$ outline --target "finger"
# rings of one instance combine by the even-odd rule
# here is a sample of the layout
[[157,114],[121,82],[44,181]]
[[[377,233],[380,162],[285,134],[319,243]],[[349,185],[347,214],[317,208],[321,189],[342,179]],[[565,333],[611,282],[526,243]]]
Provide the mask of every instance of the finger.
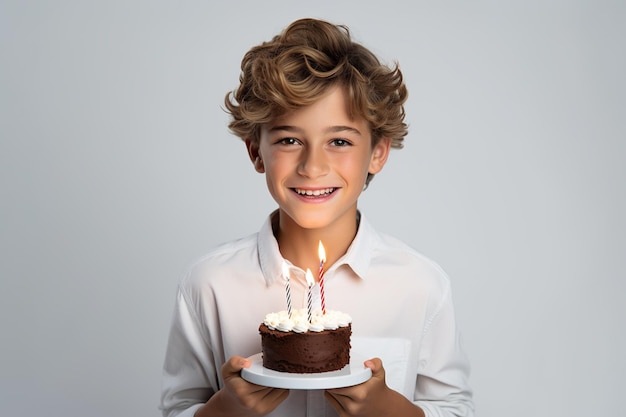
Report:
[[336,389],[327,390],[327,392],[333,396],[338,402],[342,404],[343,408],[348,408],[346,404],[356,403],[360,403],[366,400],[370,389],[366,381],[366,383],[361,384],[354,386]]
[[224,380],[231,378],[235,376],[239,376],[241,369],[246,368],[250,366],[250,362],[248,359],[238,356],[233,356],[222,366],[221,370],[222,376]]
[[383,368],[382,360],[379,358],[374,358],[367,360],[364,362],[364,366],[371,369],[372,373],[372,378],[383,378],[384,380],[385,375],[384,366]]
[[[342,402],[348,399],[344,396],[340,395],[335,392],[326,391],[324,395],[327,401],[336,412],[341,416],[345,415],[346,411]],[[342,399],[342,401],[338,401],[338,397]]]
[[263,398],[263,400],[271,404],[279,404],[286,399],[289,395],[290,391],[285,389],[271,388],[265,388],[269,390],[268,391]]
[[[242,404],[248,409],[253,411],[258,414],[264,415],[275,409],[279,405],[289,396],[289,390],[260,387],[260,390],[256,391],[247,392],[241,399]],[[260,386],[253,385],[255,388]]]
[[374,357],[376,358],[369,359],[364,362],[364,366],[371,369],[373,373],[378,371],[383,368],[382,367],[382,361],[380,358]]

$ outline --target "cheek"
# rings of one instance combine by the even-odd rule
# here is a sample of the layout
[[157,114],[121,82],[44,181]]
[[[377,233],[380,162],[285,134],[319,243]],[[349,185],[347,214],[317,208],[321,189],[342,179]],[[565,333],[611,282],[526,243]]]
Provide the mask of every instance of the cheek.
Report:
[[345,165],[351,167],[349,168],[355,172],[366,172],[369,170],[371,162],[371,155],[368,151],[367,153],[361,153],[350,159],[345,161]]
[[367,176],[369,167],[369,161],[362,158],[347,158],[337,162],[336,166],[342,177],[351,179],[353,182],[357,182],[364,181]]
[[279,175],[280,173],[285,171],[288,165],[284,159],[279,156],[270,154],[266,154],[266,159],[263,160],[265,165],[266,171],[275,175]]
[[293,164],[287,158],[271,156],[267,162],[265,162],[265,173],[268,184],[271,182],[275,184],[278,184],[283,182],[292,176]]

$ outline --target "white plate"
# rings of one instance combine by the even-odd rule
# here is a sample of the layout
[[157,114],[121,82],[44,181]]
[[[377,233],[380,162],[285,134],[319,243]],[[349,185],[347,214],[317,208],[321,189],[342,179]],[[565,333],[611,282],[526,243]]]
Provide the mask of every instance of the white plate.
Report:
[[242,369],[241,374],[242,378],[250,382],[255,384],[269,387],[291,389],[328,389],[346,387],[360,384],[370,379],[371,375],[371,369],[365,367],[362,363],[366,360],[352,354],[351,355],[350,363],[340,370],[320,373],[313,373],[309,374],[280,372],[264,368],[262,364],[262,353],[258,353],[248,358],[252,362],[250,367]]

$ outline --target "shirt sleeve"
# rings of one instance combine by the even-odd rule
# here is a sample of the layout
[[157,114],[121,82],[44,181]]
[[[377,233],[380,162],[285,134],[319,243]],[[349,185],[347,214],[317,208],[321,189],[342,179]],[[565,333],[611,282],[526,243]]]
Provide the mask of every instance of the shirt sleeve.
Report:
[[449,283],[434,314],[425,327],[420,354],[415,395],[416,404],[423,409],[427,417],[473,417],[474,409],[469,379],[470,367],[469,362],[461,346],[459,333],[457,328]]
[[189,305],[182,289],[179,288],[176,300],[166,352],[163,370],[161,401],[160,407],[164,417],[191,417],[218,389],[217,369],[211,358],[212,354],[196,315]]

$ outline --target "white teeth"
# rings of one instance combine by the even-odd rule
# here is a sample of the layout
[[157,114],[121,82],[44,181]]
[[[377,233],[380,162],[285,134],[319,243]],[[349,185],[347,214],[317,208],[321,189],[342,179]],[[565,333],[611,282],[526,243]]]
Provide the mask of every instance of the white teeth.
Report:
[[332,193],[335,189],[336,188],[331,188],[312,190],[307,190],[296,188],[295,187],[295,191],[299,194],[301,195],[312,196],[321,196],[326,195]]

